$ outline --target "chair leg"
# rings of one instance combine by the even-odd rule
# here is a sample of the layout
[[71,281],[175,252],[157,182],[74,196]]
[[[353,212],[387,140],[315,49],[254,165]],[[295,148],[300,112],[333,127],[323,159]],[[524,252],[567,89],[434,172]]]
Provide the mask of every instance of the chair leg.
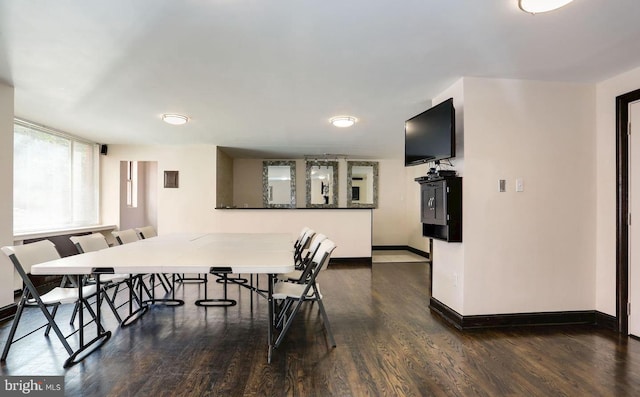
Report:
[[73,324],[77,315],[79,308],[79,304],[77,301],[74,305],[74,309],[73,309],[69,324]]
[[279,334],[274,344],[275,349],[280,345],[286,333],[290,327],[304,300],[305,299],[298,299],[295,305],[293,311],[289,315],[284,324],[283,328]]
[[115,302],[116,297],[120,287],[121,282],[117,282],[114,287],[114,291],[111,297],[112,302]]
[[[149,306],[143,302],[143,287],[144,283],[142,279],[143,275],[139,274],[125,280],[129,289],[129,299],[128,303],[129,309],[129,314],[120,324],[121,327],[125,327],[134,323],[145,314]],[[134,312],[133,307],[133,303],[134,299],[137,303],[138,307]],[[136,287],[138,291],[136,294]]]
[[[165,284],[165,280],[164,279],[166,276],[163,274],[158,274],[158,279],[165,292],[165,294],[169,292],[169,287]],[[153,286],[154,288],[155,286],[155,282]]]
[[[57,312],[59,305],[55,305],[52,310],[51,315],[52,319],[55,319],[55,316]],[[48,337],[51,329],[51,323],[49,323],[46,328],[45,333],[44,335]]]
[[[32,283],[24,273],[23,271],[21,276],[25,285],[29,290],[29,292],[34,298],[38,306],[46,318],[51,328],[57,336],[62,344],[69,355],[72,355],[74,352],[59,328],[55,322],[55,320],[42,301],[36,289]],[[18,270],[22,270],[21,268]]]
[[[108,295],[108,291],[104,290],[101,292],[104,293],[104,299],[107,303],[111,309],[119,324],[123,322],[117,311],[117,309],[114,303]],[[117,287],[118,286],[114,287],[117,288]]]
[[22,315],[27,298],[28,294],[28,290],[25,288],[19,303],[17,309],[8,338],[5,344],[2,355],[0,359],[1,361],[5,361],[14,338],[16,333],[18,324]]
[[320,312],[323,318],[324,326],[326,330],[329,337],[330,343],[331,341],[331,346],[335,348],[336,344],[331,328],[328,317],[325,310],[323,303],[321,299],[317,300]]

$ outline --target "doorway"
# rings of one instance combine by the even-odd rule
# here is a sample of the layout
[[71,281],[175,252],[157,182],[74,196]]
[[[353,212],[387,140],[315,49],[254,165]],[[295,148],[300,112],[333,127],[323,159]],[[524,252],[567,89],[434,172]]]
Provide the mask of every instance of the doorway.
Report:
[[[629,224],[629,301],[631,304],[628,309],[628,334],[633,336],[640,337],[640,230],[637,220],[635,223],[630,218]],[[640,137],[633,133],[633,129],[640,131],[640,101],[636,101],[629,104],[628,123],[632,132],[628,135],[629,145],[629,200],[630,214],[640,215]]]
[[157,231],[157,193],[158,167],[156,161],[120,161],[120,215],[119,224],[121,230],[146,226],[148,225],[153,226]]
[[[631,104],[640,100],[640,89],[616,97],[616,129],[617,133],[616,144],[616,274],[616,313],[617,329],[619,333],[629,335],[629,295],[630,281],[629,277],[630,271],[629,266],[630,262],[629,247],[630,229],[629,225],[630,219],[630,163],[629,159],[630,151],[629,126]],[[638,211],[636,217],[640,216]],[[640,302],[636,302],[637,307]]]

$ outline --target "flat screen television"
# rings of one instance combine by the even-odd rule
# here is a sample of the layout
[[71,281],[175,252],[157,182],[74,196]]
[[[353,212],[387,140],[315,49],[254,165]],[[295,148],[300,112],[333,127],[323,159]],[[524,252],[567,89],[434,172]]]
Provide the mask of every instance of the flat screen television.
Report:
[[410,166],[455,157],[455,110],[453,104],[453,97],[409,119],[405,123],[405,166]]

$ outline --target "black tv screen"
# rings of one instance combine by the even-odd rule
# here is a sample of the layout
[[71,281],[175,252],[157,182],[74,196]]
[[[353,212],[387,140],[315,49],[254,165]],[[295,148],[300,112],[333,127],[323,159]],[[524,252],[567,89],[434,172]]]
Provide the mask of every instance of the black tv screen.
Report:
[[417,165],[431,161],[441,160],[455,157],[455,110],[453,104],[453,97],[411,118],[405,122],[405,166]]

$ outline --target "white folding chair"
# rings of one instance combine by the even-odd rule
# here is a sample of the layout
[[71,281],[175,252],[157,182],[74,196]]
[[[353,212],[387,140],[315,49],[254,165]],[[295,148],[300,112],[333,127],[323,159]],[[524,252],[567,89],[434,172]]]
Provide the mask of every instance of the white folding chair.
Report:
[[322,242],[328,238],[323,234],[319,233],[314,235],[305,256],[301,260],[300,265],[296,265],[296,269],[288,273],[280,274],[277,275],[277,279],[283,281],[294,281],[299,282],[303,281],[303,275],[305,275],[304,278],[308,277],[310,268],[307,266],[311,263],[311,259],[315,254]]
[[[102,294],[111,309],[119,324],[124,325],[132,324],[132,321],[123,322],[117,310],[120,307],[126,303],[116,307],[116,297],[120,287],[123,283],[127,285],[130,293],[128,301],[129,307],[129,316],[127,320],[134,314],[139,314],[133,311],[133,302],[134,298],[138,302],[139,310],[142,309],[146,310],[146,307],[142,307],[141,299],[135,294],[134,279],[130,274],[103,274],[100,278]],[[79,254],[101,250],[110,248],[103,234],[99,233],[95,233],[87,235],[69,237],[74,244]],[[108,292],[113,289],[111,297]]]
[[302,266],[303,254],[305,250],[309,248],[310,241],[315,234],[315,231],[309,228],[305,228],[302,234],[297,240],[294,245],[294,259],[296,267],[298,268]]
[[[111,337],[111,332],[103,329],[100,322],[100,309],[98,304],[94,313],[87,300],[95,295],[99,287],[99,277],[98,284],[79,287],[57,287],[41,296],[29,277],[33,265],[53,260],[59,259],[60,256],[53,243],[48,240],[42,240],[37,242],[23,245],[1,247],[2,252],[10,259],[25,285],[17,309],[10,332],[1,357],[2,362],[6,360],[12,344],[46,326],[45,336],[48,336],[50,330],[53,330],[69,355],[64,364],[65,368],[80,362],[92,351],[98,348]],[[74,304],[78,302],[82,303],[79,313],[79,329],[65,337],[54,319],[58,308],[61,304]],[[28,306],[38,306],[47,320],[46,324],[18,338],[15,335],[24,309]],[[97,335],[94,339],[85,344],[84,339],[83,307],[86,307],[96,323]],[[79,333],[79,348],[74,351],[66,339],[77,332]],[[47,307],[54,307],[50,313]]]
[[[166,275],[162,274],[150,274],[148,287],[144,284],[141,276],[139,285],[141,289],[144,288],[149,298],[141,302],[144,304],[161,304],[174,306],[183,305],[185,301],[175,298],[175,275],[170,282]],[[154,228],[150,226],[137,229],[129,229],[118,231],[113,231],[112,234],[115,237],[117,244],[122,245],[153,237],[156,235]],[[155,298],[156,275],[166,294],[172,292],[172,298]],[[140,297],[142,297],[141,291],[140,289]]]
[[138,233],[133,229],[125,229],[127,230],[113,231],[112,230],[112,234],[116,240],[116,242],[120,245],[131,243],[139,240]]
[[146,226],[139,228],[135,228],[135,230],[138,235],[140,239],[144,239],[154,237],[158,236],[157,235],[157,234],[154,227],[152,226]]
[[323,319],[324,326],[329,338],[332,347],[336,346],[328,318],[322,300],[322,296],[316,282],[316,278],[320,271],[327,266],[332,253],[336,246],[334,242],[328,239],[324,239],[321,243],[311,260],[309,265],[311,268],[308,278],[301,283],[281,282],[275,284],[273,291],[273,299],[277,302],[275,324],[277,328],[282,328],[273,346],[278,347],[291,326],[296,315],[304,302],[318,302],[318,307]]

